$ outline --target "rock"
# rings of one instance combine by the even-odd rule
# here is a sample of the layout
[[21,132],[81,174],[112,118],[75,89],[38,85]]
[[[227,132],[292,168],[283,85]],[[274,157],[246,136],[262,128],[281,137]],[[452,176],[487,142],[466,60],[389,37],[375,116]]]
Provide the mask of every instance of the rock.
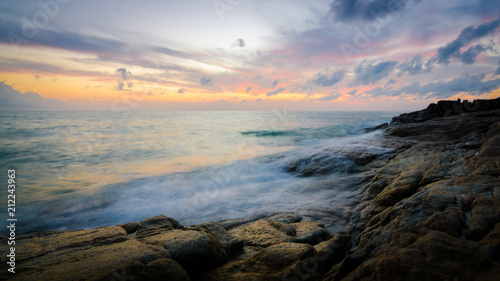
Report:
[[327,229],[322,224],[313,222],[300,222],[288,224],[272,220],[260,220],[255,222],[232,229],[229,232],[232,236],[244,242],[245,245],[260,247],[266,247],[284,242],[308,243],[309,244],[314,245],[320,242],[330,239],[331,235]]
[[[191,281],[188,275],[180,265],[175,261],[171,259],[158,259],[149,263],[135,276],[133,280],[156,281],[162,281],[166,280],[173,281]],[[117,280],[129,280],[123,278],[121,279],[118,278]]]
[[295,228],[295,238],[294,242],[299,243],[308,243],[306,244],[314,245],[329,239],[331,238],[330,232],[325,228],[323,224],[309,221],[294,223],[290,224]]
[[411,170],[404,173],[397,177],[386,187],[383,190],[375,199],[376,202],[382,205],[392,205],[404,198],[405,198],[413,194],[418,188],[423,175],[422,171],[418,170]]
[[472,204],[471,217],[467,224],[467,228],[466,237],[471,240],[478,241],[484,237],[500,220],[496,215],[495,209],[492,203],[491,197],[488,193],[488,196],[483,195],[477,196],[474,200]]
[[111,227],[103,227],[89,230],[63,231],[40,233],[21,234],[16,237],[16,245],[18,249],[16,256],[17,261],[32,259],[36,257],[43,256],[49,253],[56,252],[60,249],[79,249],[87,247],[93,247],[111,244],[126,241],[130,239],[123,227],[113,226]]
[[444,211],[435,213],[430,217],[422,222],[421,226],[436,230],[445,232],[455,237],[460,238],[465,227],[465,217],[464,212],[457,208],[450,207]]
[[365,132],[369,132],[382,129],[387,127],[390,125],[387,123],[383,123],[381,124],[376,126],[370,127],[365,129]]
[[336,233],[330,240],[324,241],[314,246],[314,248],[316,251],[315,257],[318,263],[318,273],[322,275],[331,269],[335,265],[341,262],[345,257],[347,252],[351,246],[351,236],[346,233]]
[[127,234],[132,234],[136,232],[139,226],[139,224],[135,222],[131,222],[131,223],[120,225],[126,230]]
[[161,233],[156,235],[138,238],[138,240],[144,243],[164,248],[171,254],[171,258],[178,262],[183,268],[189,272],[195,270],[211,269],[221,265],[227,261],[228,257],[223,245],[209,232],[200,228],[195,230],[185,230],[175,229]]
[[[67,247],[59,248],[52,251],[47,251],[42,255],[38,255],[27,260],[20,261],[16,261],[16,267],[22,269],[16,274],[12,280],[111,280],[110,278],[116,275],[124,275],[134,277],[150,262],[162,258],[169,258],[170,254],[164,249],[159,249],[145,245],[133,239],[122,242],[118,242],[110,244],[103,244],[96,246],[91,244],[81,245],[71,245]],[[24,243],[18,243],[16,248],[21,250],[26,248]]]
[[233,237],[228,233],[226,229],[219,224],[211,222],[213,223],[205,223],[200,226],[206,229],[211,234],[223,245],[228,256],[234,256],[243,250],[243,241],[237,239]]
[[148,218],[140,222],[137,228],[137,233],[136,238],[140,238],[159,234],[175,229],[181,229],[184,227],[178,222],[172,218],[167,217],[163,215],[159,215],[154,217]]
[[264,220],[260,220],[238,228],[232,229],[229,231],[231,235],[249,245],[253,246],[266,247],[284,242],[291,242],[296,241],[294,237],[296,233],[294,227],[277,221]]
[[[246,224],[259,220],[266,219],[270,219],[287,223],[296,222],[301,221],[302,217],[298,216],[299,215],[284,213],[286,214],[266,213],[263,213],[255,215],[245,218],[234,219],[219,221],[218,223],[222,226],[227,230]],[[282,221],[281,217],[282,218],[287,221]]]
[[289,243],[285,242],[270,246],[260,251],[256,254],[244,260],[240,261],[231,262],[215,270],[204,273],[202,280],[212,281],[227,280],[260,280],[264,281],[279,280],[309,280],[320,280],[320,276],[313,270],[305,271],[305,268],[309,269],[306,264],[300,263],[305,261],[309,258],[313,261],[315,252],[313,247],[307,244]]

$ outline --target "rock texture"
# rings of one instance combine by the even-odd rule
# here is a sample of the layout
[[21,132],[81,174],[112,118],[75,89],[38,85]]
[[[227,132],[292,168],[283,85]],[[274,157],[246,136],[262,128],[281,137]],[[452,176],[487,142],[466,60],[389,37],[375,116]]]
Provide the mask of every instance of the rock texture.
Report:
[[[11,276],[11,280],[221,280],[220,276],[232,280],[259,278],[263,280],[276,280],[288,270],[296,269],[306,259],[321,253],[321,259],[316,261],[315,270],[309,274],[316,277],[328,267],[340,261],[339,256],[344,256],[349,248],[350,239],[348,234],[332,237],[322,224],[308,221],[300,222],[302,218],[291,214],[280,214],[272,216],[262,216],[251,219],[226,221],[222,224],[210,222],[197,226],[184,227],[174,219],[162,215],[146,219],[142,222],[85,230],[24,234],[16,236],[16,274]],[[234,271],[235,267],[242,268],[242,273],[237,275]],[[313,245],[322,245],[317,251]],[[2,257],[1,262],[6,263],[6,258]],[[224,271],[231,268],[231,272]]]
[[[343,213],[348,226],[342,231],[332,234],[319,222],[306,221],[294,214],[261,214],[248,218],[206,223],[199,226],[184,226],[174,219],[162,215],[123,225],[84,230],[25,234],[16,236],[16,274],[10,280],[294,280],[384,280],[500,280],[500,99],[474,101],[442,101],[423,110],[395,117],[390,125],[385,124],[369,130],[384,130],[378,145],[390,152],[382,157],[347,155],[354,163],[369,172],[368,184],[360,185],[359,202]],[[4,264],[8,261],[3,254],[0,260]],[[324,172],[320,166],[315,164],[314,169]],[[302,170],[297,176],[310,175]]]
[[475,101],[476,109],[491,110],[471,112],[472,104],[446,101],[430,106],[425,110],[396,117],[384,132],[385,136],[381,142],[398,150],[399,154],[377,170],[371,185],[364,191],[363,198],[357,208],[351,212],[350,223],[352,228],[350,232],[355,236],[355,246],[344,260],[323,276],[323,280],[498,280],[500,273],[500,200],[500,122],[499,99],[490,101]]

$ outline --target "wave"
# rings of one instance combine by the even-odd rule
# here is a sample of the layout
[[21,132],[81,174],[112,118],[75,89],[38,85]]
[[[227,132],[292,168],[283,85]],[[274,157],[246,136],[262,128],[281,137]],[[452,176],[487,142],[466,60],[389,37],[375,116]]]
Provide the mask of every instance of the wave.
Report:
[[266,130],[263,130],[259,131],[249,131],[239,132],[243,135],[253,135],[257,137],[269,137],[282,136],[286,136],[297,135],[297,131],[291,130],[280,131]]

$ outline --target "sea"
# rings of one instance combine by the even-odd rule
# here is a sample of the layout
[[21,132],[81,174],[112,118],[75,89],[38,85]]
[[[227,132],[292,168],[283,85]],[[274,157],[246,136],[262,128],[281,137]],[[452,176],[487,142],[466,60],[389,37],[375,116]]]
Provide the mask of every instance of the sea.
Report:
[[[387,122],[400,112],[289,112],[284,109],[266,112],[250,111],[96,112],[67,111],[49,112],[0,112],[0,167],[2,219],[16,218],[16,233],[82,229],[140,221],[146,218],[162,214],[176,219],[186,225],[283,212],[291,212],[301,215],[306,219],[324,222],[331,230],[343,228],[342,213],[359,200],[359,188],[366,179],[362,175],[363,168],[357,165],[348,155],[365,152],[388,153],[387,149],[377,146],[374,141],[381,136],[378,130],[367,132],[368,128]],[[8,170],[15,170],[15,215],[8,216]]]

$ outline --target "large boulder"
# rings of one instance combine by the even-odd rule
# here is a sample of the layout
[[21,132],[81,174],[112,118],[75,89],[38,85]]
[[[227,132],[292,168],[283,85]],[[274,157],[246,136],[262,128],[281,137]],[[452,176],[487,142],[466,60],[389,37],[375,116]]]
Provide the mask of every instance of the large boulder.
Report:
[[188,271],[208,269],[214,268],[228,261],[228,257],[224,247],[212,234],[200,227],[191,227],[183,230],[175,229],[156,235],[139,238],[138,240],[144,243],[160,247],[166,249],[171,254],[171,258],[178,262],[182,267]]

